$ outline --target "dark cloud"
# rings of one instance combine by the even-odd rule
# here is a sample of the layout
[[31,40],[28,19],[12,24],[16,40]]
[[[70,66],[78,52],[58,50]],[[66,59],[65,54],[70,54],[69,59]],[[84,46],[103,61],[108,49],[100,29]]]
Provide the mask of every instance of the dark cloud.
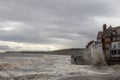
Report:
[[[58,44],[63,46],[72,47],[83,47],[87,44],[85,43],[91,39],[95,39],[96,38],[96,34],[99,29],[102,26],[100,25],[98,26],[96,22],[92,19],[97,16],[101,17],[108,17],[113,16],[113,17],[117,15],[119,10],[115,7],[118,7],[118,3],[114,1],[110,0],[105,0],[107,1],[101,0],[98,1],[96,0],[51,0],[0,0],[0,24],[1,28],[5,28],[11,27],[8,25],[12,24],[11,26],[16,28],[8,31],[4,30],[0,30],[0,40],[16,42],[32,43],[39,44],[46,44],[44,45],[51,44]],[[10,22],[13,22],[17,24],[13,24]],[[18,26],[17,23],[20,23]]]

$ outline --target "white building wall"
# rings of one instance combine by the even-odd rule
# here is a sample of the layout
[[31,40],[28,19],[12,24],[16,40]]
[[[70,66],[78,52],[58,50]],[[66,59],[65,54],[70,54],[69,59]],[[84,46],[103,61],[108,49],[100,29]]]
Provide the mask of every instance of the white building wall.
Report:
[[97,49],[99,53],[103,53],[102,47],[102,43],[98,43],[100,44],[97,44]]
[[111,48],[114,49],[120,49],[120,41],[118,42],[112,42],[111,44]]
[[94,51],[97,50],[97,46],[95,42],[93,42],[89,47],[90,57],[93,57],[94,55]]
[[100,59],[101,61],[102,62],[100,63],[105,64],[104,59],[104,57],[102,47],[102,42],[101,44],[97,44],[94,42],[89,46],[88,50],[89,54],[88,52],[89,55],[88,60],[91,64],[95,64],[99,63]]

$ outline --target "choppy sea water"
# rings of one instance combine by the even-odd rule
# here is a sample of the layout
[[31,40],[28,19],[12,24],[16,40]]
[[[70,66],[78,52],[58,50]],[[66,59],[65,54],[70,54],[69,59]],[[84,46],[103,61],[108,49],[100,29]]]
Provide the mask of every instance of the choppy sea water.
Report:
[[87,75],[104,74],[108,74],[112,72],[118,72],[118,74],[120,70],[120,66],[114,67],[103,67],[97,68],[90,65],[74,65],[70,63],[70,56],[66,55],[56,55],[40,54],[35,54],[27,53],[29,54],[13,53],[15,54],[9,53],[11,54],[7,54],[1,55],[0,53],[0,76],[7,78],[13,78],[13,79],[16,78],[22,78],[18,80],[25,80],[26,77],[26,80],[29,80],[28,78],[32,78],[30,80],[57,80],[64,77],[76,76],[83,75]]

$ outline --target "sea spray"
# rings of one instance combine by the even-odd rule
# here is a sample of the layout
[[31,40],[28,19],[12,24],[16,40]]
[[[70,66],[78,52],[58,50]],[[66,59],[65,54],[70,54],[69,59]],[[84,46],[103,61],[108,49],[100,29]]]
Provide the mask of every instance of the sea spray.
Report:
[[84,56],[84,60],[86,65],[91,65],[91,54],[86,48]]
[[91,54],[92,61],[92,65],[97,66],[102,66],[106,65],[105,58],[104,59],[104,54],[99,52],[97,49],[94,49]]
[[106,60],[105,62],[104,54],[99,52],[97,49],[93,49],[91,52],[86,50],[85,53],[84,58],[86,62],[87,63],[91,65],[97,66],[101,66],[106,65]]

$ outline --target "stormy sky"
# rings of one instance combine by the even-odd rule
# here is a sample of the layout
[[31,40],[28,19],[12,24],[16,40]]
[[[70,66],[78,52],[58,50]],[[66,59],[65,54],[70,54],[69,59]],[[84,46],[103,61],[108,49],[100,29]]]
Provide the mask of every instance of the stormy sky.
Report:
[[119,6],[120,1],[116,0],[0,0],[0,50],[48,50],[54,50],[68,48],[84,48],[88,41],[97,39],[96,38],[97,32],[101,30],[102,30],[102,26],[105,22],[108,26],[112,25],[113,26],[119,26],[120,24],[120,4]]

